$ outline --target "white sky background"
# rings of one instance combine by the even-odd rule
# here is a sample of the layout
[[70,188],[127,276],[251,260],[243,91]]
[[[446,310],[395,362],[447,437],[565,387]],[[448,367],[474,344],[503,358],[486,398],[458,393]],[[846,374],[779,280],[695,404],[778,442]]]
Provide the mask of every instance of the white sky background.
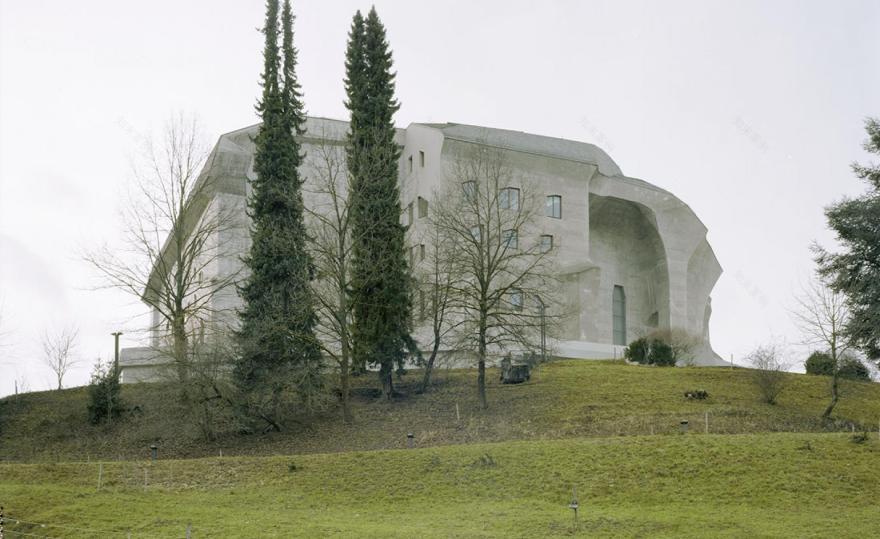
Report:
[[[848,169],[853,160],[865,161],[863,117],[880,113],[880,3],[871,1],[807,2],[524,2],[376,1],[377,9],[387,29],[397,71],[398,124],[448,121],[512,129],[594,143],[605,149],[626,173],[668,189],[689,204],[709,229],[709,239],[725,272],[713,291],[712,340],[721,356],[738,358],[775,335],[795,344],[800,338],[787,313],[794,293],[814,268],[808,246],[814,239],[829,246],[834,238],[825,228],[823,206],[864,189]],[[95,273],[78,258],[78,251],[118,240],[120,202],[131,179],[129,162],[136,149],[134,134],[158,129],[177,110],[199,115],[212,144],[220,134],[258,122],[254,110],[261,66],[263,2],[203,0],[149,2],[0,0],[0,292],[5,346],[0,351],[0,395],[13,392],[13,379],[25,379],[31,390],[51,387],[51,373],[40,361],[39,332],[73,322],[80,327],[79,366],[64,385],[85,384],[93,359],[112,357],[112,331],[123,329],[122,346],[138,345],[132,317],[147,310],[121,291],[92,291]],[[300,78],[309,114],[344,119],[343,60],[347,32],[355,9],[369,10],[370,3],[299,1],[294,3]]]

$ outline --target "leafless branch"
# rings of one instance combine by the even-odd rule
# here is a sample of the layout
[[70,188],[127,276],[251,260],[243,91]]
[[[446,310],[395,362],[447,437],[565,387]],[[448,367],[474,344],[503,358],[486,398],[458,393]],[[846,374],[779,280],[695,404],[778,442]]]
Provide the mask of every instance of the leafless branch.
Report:
[[76,343],[78,336],[78,329],[69,325],[56,331],[45,330],[42,336],[41,343],[44,354],[43,361],[52,371],[55,374],[57,382],[57,389],[62,389],[63,378],[78,361],[75,359],[73,354],[76,347]]

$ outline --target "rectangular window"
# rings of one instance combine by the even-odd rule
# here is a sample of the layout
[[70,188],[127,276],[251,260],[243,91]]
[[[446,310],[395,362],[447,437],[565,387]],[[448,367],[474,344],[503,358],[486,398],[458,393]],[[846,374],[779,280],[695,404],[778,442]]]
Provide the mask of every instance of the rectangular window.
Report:
[[557,195],[551,195],[546,197],[545,208],[545,216],[554,218],[561,219],[562,210],[561,209],[561,196]]
[[552,250],[554,245],[553,242],[553,235],[540,235],[540,253],[546,253]]
[[420,244],[419,247],[419,260],[421,261],[425,260],[426,254],[426,249],[425,244]]
[[408,169],[409,173],[412,173],[413,171],[413,157],[411,154],[408,158]]
[[510,289],[509,294],[509,299],[512,310],[517,311],[517,312],[522,311],[523,303],[523,295],[521,290],[517,289]]
[[499,194],[499,204],[502,209],[519,210],[519,198],[520,190],[516,188],[512,188],[508,187],[501,190]]
[[418,197],[417,201],[418,211],[418,217],[419,219],[427,217],[428,213],[428,201],[422,197]]
[[612,307],[613,325],[613,344],[618,345],[626,345],[626,300],[623,286],[615,285],[613,289]]
[[509,229],[502,232],[502,241],[505,246],[510,249],[518,249],[518,232],[514,229]]
[[469,201],[473,201],[475,197],[477,188],[475,181],[466,181],[462,183],[462,187],[465,198]]
[[481,242],[481,227],[479,225],[471,227],[470,232],[473,239],[477,242]]
[[414,221],[414,208],[413,203],[410,203],[407,207],[407,213],[408,219],[407,223],[408,225],[412,225]]
[[420,167],[424,168],[425,166],[425,152],[420,150],[419,153],[419,155]]

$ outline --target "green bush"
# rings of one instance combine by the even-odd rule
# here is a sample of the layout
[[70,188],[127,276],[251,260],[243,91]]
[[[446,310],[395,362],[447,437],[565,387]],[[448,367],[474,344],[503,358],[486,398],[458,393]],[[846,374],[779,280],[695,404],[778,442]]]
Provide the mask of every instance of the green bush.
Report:
[[840,375],[845,378],[855,380],[870,381],[870,373],[866,366],[862,362],[855,358],[849,357],[845,357],[842,361],[840,369]]
[[649,364],[652,364],[660,366],[675,366],[676,362],[674,351],[672,346],[661,340],[652,340],[649,355]]
[[[831,376],[833,373],[834,363],[829,353],[818,351],[814,351],[805,362],[806,373],[814,375],[824,375]],[[862,362],[853,357],[845,357],[840,360],[840,366],[839,375],[843,378],[855,380],[870,381],[870,375],[869,371]]]
[[624,350],[624,356],[627,361],[636,362],[644,365],[647,361],[650,344],[646,338],[643,337],[631,342]]
[[673,346],[669,344],[659,337],[650,337],[642,337],[631,342],[624,350],[624,357],[629,361],[641,364],[645,364],[661,366],[675,366],[676,359]]
[[111,367],[105,367],[99,363],[93,372],[88,389],[89,401],[87,405],[89,420],[92,424],[98,424],[103,421],[109,422],[120,416],[122,409],[121,400],[119,396],[120,388],[118,371]]
[[817,351],[813,351],[805,362],[805,369],[807,374],[818,375],[833,375],[833,361],[829,353]]

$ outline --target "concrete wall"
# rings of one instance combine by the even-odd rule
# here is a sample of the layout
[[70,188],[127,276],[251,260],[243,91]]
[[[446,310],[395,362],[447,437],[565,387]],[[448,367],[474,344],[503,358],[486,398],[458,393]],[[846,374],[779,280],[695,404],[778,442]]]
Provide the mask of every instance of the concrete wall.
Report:
[[[424,242],[424,222],[418,219],[418,198],[431,202],[447,183],[450,164],[469,147],[487,143],[501,150],[512,173],[511,184],[542,199],[547,195],[562,196],[562,219],[541,216],[530,230],[520,232],[520,241],[535,241],[543,233],[554,237],[554,262],[563,281],[570,314],[560,329],[558,349],[565,356],[617,357],[622,350],[612,345],[612,290],[616,284],[624,287],[627,299],[627,341],[655,328],[683,328],[705,339],[701,353],[707,364],[718,360],[709,343],[708,324],[711,311],[711,291],[722,271],[706,239],[706,229],[686,204],[668,192],[639,179],[625,177],[610,157],[593,145],[521,133],[457,125],[411,124],[406,130],[398,129],[397,140],[401,147],[399,175],[401,193],[402,221],[411,226],[406,239],[414,246]],[[253,177],[253,139],[259,126],[252,126],[222,136],[203,174],[211,174],[218,189],[203,218],[229,211],[238,217],[238,227],[221,232],[216,244],[224,252],[212,269],[219,276],[242,270],[241,258],[250,248],[249,219],[244,212]],[[301,172],[304,178],[304,201],[309,208],[320,207],[321,199],[315,193],[315,181],[321,177],[315,162],[319,145],[330,144],[343,148],[348,123],[320,118],[309,118],[301,140],[306,157]],[[215,323],[235,326],[240,299],[233,287],[215,296],[213,308],[219,313]],[[413,222],[409,222],[408,205],[413,204]],[[138,366],[139,372],[149,373],[149,366]],[[140,376],[132,365],[130,377]],[[417,335],[427,335],[423,328],[417,328]]]

